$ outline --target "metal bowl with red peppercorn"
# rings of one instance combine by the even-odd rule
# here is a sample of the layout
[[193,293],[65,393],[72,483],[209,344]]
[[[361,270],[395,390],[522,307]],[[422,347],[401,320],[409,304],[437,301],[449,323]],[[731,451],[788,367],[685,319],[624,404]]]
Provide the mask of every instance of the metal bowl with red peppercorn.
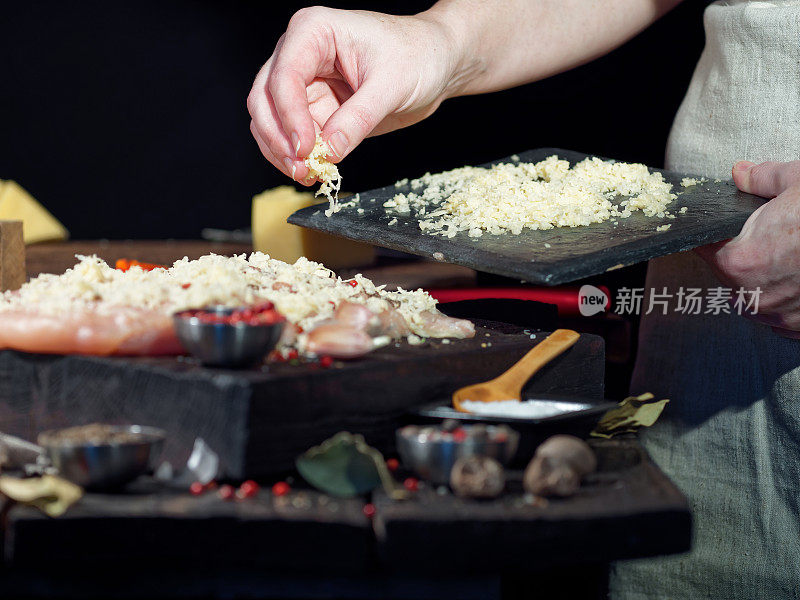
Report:
[[459,425],[454,421],[445,421],[441,426],[427,425],[408,425],[396,431],[397,448],[404,466],[414,471],[422,478],[437,484],[448,484],[454,463],[460,458],[471,456],[486,456],[492,458],[505,465],[512,459],[516,452],[519,440],[519,433],[504,425]]
[[215,306],[178,312],[173,317],[176,334],[184,348],[204,364],[209,366],[232,367],[248,366],[258,362],[277,345],[283,331],[285,319],[270,302],[256,306],[239,308]]

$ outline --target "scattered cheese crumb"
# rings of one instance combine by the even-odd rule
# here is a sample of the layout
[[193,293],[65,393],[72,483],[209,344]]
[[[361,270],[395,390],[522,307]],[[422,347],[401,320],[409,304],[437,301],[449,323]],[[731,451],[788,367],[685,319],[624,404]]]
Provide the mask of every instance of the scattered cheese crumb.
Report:
[[419,345],[423,344],[425,340],[422,338],[414,334],[412,334],[408,336],[408,343],[411,345]]
[[551,248],[551,245],[548,243],[544,243],[544,247],[547,248]]
[[409,183],[409,179],[405,178],[398,181],[394,184],[396,188],[399,188],[405,186]]
[[684,206],[680,208],[679,213],[682,214],[686,213],[688,209],[686,206]]
[[664,225],[663,225],[656,227],[656,231],[658,231],[659,232],[668,230],[671,226],[671,224],[666,224]]
[[396,217],[394,218],[392,218],[388,223],[389,226],[392,226],[397,224],[398,220]]
[[[645,165],[606,161],[593,157],[585,159],[570,169],[569,162],[553,155],[537,163],[501,163],[490,168],[465,167],[433,175],[429,173],[410,182],[412,192],[398,194],[384,204],[388,213],[407,214],[413,212],[423,233],[451,238],[464,231],[470,237],[479,237],[485,233],[518,235],[525,229],[537,230],[558,227],[574,227],[601,222],[613,217],[626,218],[639,209],[647,216],[663,218],[668,215],[666,208],[676,197],[672,192],[672,185],[658,172],[650,172]],[[610,202],[619,196],[626,197],[617,203]]]
[[341,177],[337,166],[329,161],[327,156],[332,154],[330,146],[322,139],[321,135],[317,133],[315,145],[311,152],[304,162],[309,171],[309,176],[320,179],[321,185],[315,196],[323,195],[329,200],[329,207],[324,213],[328,217],[342,209],[338,201],[338,195],[341,185]]
[[684,188],[697,185],[706,181],[705,177],[700,179],[694,178],[690,178],[686,177],[681,180],[681,184]]

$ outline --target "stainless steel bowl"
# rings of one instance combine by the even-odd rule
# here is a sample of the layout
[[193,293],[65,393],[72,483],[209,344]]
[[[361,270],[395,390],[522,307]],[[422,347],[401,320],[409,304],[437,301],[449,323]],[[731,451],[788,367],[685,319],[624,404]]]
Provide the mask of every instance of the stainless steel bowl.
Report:
[[410,425],[397,430],[396,435],[397,447],[403,464],[424,479],[437,484],[448,484],[452,467],[459,458],[477,455],[492,457],[505,466],[514,456],[519,442],[519,433],[504,425],[463,425],[459,428],[466,433],[463,439],[455,439],[452,433],[446,436],[446,430],[438,426],[424,425]]
[[128,426],[109,426],[108,430],[132,435],[133,439],[119,442],[97,443],[58,439],[58,430],[40,433],[38,441],[44,448],[53,465],[61,476],[86,489],[103,489],[120,487],[140,476],[152,468],[161,451],[165,437],[165,431],[152,427],[132,425]]
[[[198,317],[191,315],[191,311],[183,311],[172,316],[177,336],[186,350],[206,365],[226,367],[249,366],[259,361],[276,346],[282,334],[285,322],[272,324],[252,325],[244,323],[228,324],[202,322]],[[231,315],[235,309],[215,306],[203,309],[221,315]]]

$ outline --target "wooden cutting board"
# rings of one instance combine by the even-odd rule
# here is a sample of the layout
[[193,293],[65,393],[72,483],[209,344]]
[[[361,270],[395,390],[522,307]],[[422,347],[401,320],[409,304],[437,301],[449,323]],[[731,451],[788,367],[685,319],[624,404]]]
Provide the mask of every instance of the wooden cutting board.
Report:
[[[33,441],[42,430],[95,422],[157,426],[168,431],[164,457],[176,466],[185,464],[197,436],[203,438],[218,454],[227,475],[240,479],[280,473],[292,468],[296,456],[341,430],[364,434],[368,442],[385,451],[393,450],[395,430],[406,413],[469,383],[490,379],[508,368],[547,334],[484,322],[473,339],[453,340],[447,345],[436,339],[416,346],[398,342],[378,350],[361,359],[334,363],[331,368],[283,363],[238,370],[207,368],[185,357],[140,358],[30,355],[13,351],[0,351],[0,431]],[[605,363],[603,339],[586,333],[576,345],[537,374],[528,385],[531,392],[602,399]]]
[[[670,212],[676,213],[676,219],[647,218],[639,211],[614,225],[612,220],[587,226],[534,231],[526,229],[519,235],[484,235],[474,238],[462,231],[452,238],[422,234],[415,216],[388,215],[383,204],[399,192],[411,192],[409,185],[399,187],[393,185],[361,193],[359,204],[326,217],[321,204],[305,208],[288,217],[290,223],[349,238],[473,268],[477,270],[545,285],[558,285],[662,256],[691,249],[738,235],[746,219],[766,200],[740,191],[729,181],[709,181],[686,188],[681,187],[681,179],[692,175],[656,169],[680,194],[670,206]],[[555,148],[541,148],[518,154],[522,162],[537,162],[554,154],[575,164],[589,156],[583,153]],[[512,161],[507,157],[482,166]],[[671,224],[667,231],[656,231],[657,226]],[[688,207],[685,213],[677,214],[682,206]],[[396,217],[398,222],[390,226],[389,222]]]

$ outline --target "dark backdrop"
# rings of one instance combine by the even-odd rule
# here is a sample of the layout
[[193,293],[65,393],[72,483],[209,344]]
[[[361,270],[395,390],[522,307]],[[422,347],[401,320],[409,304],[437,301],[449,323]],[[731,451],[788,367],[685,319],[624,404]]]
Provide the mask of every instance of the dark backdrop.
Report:
[[[4,26],[0,38],[0,178],[17,179],[63,221],[75,238],[197,238],[202,227],[234,228],[248,226],[252,194],[287,181],[262,158],[249,133],[245,100],[255,73],[270,53],[293,11],[306,4],[289,2],[220,2],[168,0],[153,2],[48,1],[3,3]],[[596,62],[550,80],[501,93],[449,101],[430,119],[412,128],[367,141],[342,164],[345,190],[358,191],[384,185],[403,177],[486,161],[534,147],[557,146],[661,166],[667,133],[703,45],[702,12],[707,2],[688,0],[665,19],[621,49]],[[428,3],[409,1],[330,3],[336,6],[408,13],[424,8]],[[391,169],[383,160],[392,156]]]

